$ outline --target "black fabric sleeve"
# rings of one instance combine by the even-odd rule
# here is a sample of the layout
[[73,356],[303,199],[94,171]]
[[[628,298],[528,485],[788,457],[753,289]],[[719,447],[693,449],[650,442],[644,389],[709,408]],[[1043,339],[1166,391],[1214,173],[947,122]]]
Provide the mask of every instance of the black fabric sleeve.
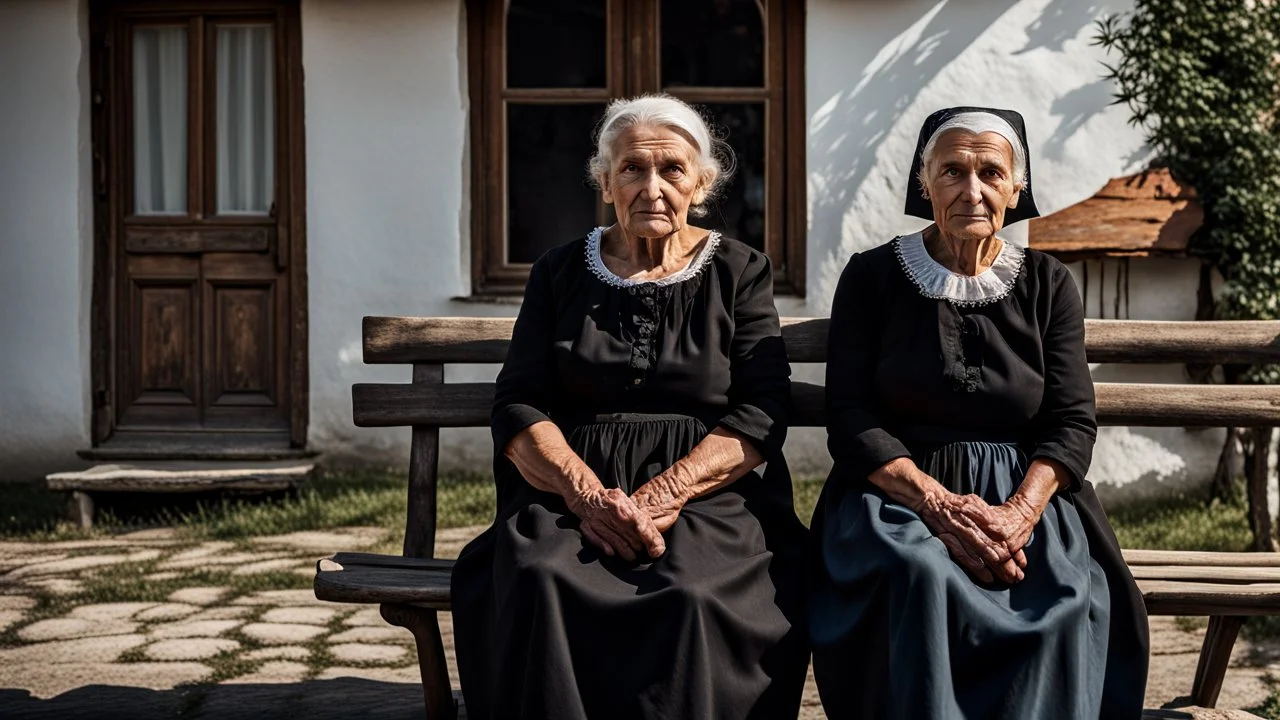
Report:
[[496,454],[502,454],[512,439],[526,428],[540,421],[547,420],[554,387],[554,349],[553,345],[554,305],[548,262],[546,256],[533,263],[505,361],[496,381],[495,401],[491,414],[491,429]]
[[844,466],[858,478],[864,479],[888,461],[911,455],[904,444],[886,430],[874,411],[873,386],[879,344],[873,315],[879,302],[875,296],[876,282],[864,256],[856,253],[843,271],[834,296],[829,329],[826,375],[826,404],[829,452],[837,464]]
[[719,421],[720,426],[746,437],[767,460],[778,456],[786,435],[790,388],[790,368],[780,330],[780,326],[774,301],[771,264],[764,254],[752,252],[736,287],[733,310],[734,328],[730,348],[731,378],[728,394],[729,410]]
[[1044,393],[1040,408],[1033,421],[1035,432],[1031,460],[1046,458],[1058,461],[1072,474],[1070,491],[1079,491],[1087,474],[1097,433],[1094,387],[1086,359],[1084,337],[1083,306],[1073,280],[1064,266],[1058,265],[1051,280],[1049,312],[1043,335]]

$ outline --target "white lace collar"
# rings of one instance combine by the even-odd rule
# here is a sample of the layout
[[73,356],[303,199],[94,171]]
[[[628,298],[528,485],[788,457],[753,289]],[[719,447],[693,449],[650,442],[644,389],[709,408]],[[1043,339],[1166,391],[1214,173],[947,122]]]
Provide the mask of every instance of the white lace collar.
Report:
[[712,230],[698,255],[682,270],[662,278],[654,280],[637,280],[621,278],[608,269],[601,256],[601,239],[606,227],[597,227],[589,233],[586,244],[586,259],[589,269],[604,283],[613,287],[624,288],[647,284],[657,286],[666,286],[681,283],[698,275],[709,262],[720,242],[721,236],[718,231]]
[[899,261],[907,275],[923,296],[935,299],[944,299],[961,306],[978,306],[997,302],[1009,293],[1018,278],[1024,261],[1025,251],[1019,246],[1006,240],[991,267],[975,276],[953,272],[932,258],[925,247],[922,232],[897,238],[893,243]]

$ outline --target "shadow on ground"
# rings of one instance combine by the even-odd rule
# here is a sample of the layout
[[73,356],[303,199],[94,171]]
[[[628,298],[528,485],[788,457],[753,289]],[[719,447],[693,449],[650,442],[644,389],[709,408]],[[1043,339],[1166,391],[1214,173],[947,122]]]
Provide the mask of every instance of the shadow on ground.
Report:
[[312,720],[343,720],[356,716],[372,720],[421,720],[425,717],[421,685],[385,682],[353,678],[340,678],[289,684],[233,684],[176,687],[170,690],[98,685],[84,686],[47,699],[34,697],[25,690],[0,689],[0,717],[9,720],[167,720],[293,720],[297,718]]

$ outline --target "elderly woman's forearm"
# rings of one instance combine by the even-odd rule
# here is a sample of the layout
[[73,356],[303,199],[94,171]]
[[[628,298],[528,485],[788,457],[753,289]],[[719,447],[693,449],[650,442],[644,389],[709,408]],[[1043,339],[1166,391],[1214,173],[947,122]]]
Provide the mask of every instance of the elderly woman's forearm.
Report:
[[1020,486],[1010,499],[1010,503],[1032,513],[1038,519],[1055,494],[1069,487],[1072,481],[1072,475],[1062,463],[1046,458],[1038,458],[1032,461]]
[[712,431],[687,455],[651,482],[669,484],[668,494],[686,501],[712,492],[737,480],[761,464],[765,459],[751,442],[737,433],[721,427]]
[[919,512],[931,501],[949,493],[937,480],[920,470],[910,458],[900,457],[886,463],[868,476],[868,480],[885,492],[893,501]]
[[549,421],[542,421],[529,426],[515,436],[505,449],[504,454],[530,484],[542,491],[560,494],[572,509],[580,498],[602,489],[602,483],[590,469],[569,446],[558,426]]

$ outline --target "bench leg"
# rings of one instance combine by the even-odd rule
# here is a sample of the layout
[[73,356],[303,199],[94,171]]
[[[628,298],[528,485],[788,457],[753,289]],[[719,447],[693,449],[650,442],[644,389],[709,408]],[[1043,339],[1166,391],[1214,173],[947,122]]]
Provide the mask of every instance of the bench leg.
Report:
[[74,491],[70,494],[67,506],[67,516],[69,521],[78,527],[86,530],[92,527],[94,511],[94,504],[91,496],[84,492]]
[[381,615],[390,624],[406,628],[412,632],[416,641],[428,720],[455,720],[457,711],[448,674],[442,639],[437,618],[436,611],[407,605],[395,604],[381,604]]
[[1192,691],[1192,697],[1196,705],[1206,708],[1215,708],[1233,647],[1244,618],[1239,616],[1211,616],[1200,654]]

